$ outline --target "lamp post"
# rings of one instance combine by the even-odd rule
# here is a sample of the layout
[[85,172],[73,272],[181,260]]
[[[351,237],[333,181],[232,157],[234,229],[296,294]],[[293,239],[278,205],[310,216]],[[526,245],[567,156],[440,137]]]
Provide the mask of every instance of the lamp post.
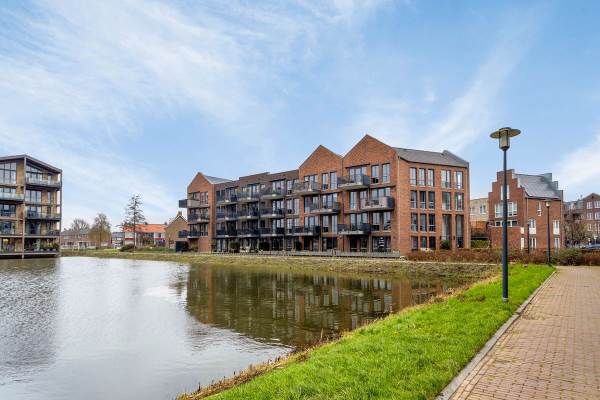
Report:
[[551,258],[551,243],[550,228],[551,230],[550,223],[550,207],[551,203],[550,200],[545,200],[545,204],[547,211],[547,265],[550,266],[552,261]]
[[508,222],[507,180],[507,151],[510,147],[510,138],[520,134],[520,130],[508,127],[504,127],[490,134],[491,138],[499,140],[499,147],[503,152],[503,178],[502,193],[503,203],[502,244],[502,300],[506,302],[508,299],[508,232],[507,228]]

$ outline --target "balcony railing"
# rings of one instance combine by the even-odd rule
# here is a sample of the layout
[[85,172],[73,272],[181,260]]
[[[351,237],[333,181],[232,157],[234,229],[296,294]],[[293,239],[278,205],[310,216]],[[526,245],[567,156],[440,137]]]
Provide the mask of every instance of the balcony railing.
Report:
[[384,196],[378,198],[368,200],[360,207],[364,210],[390,210],[394,208],[394,198],[390,196]]
[[11,185],[16,185],[16,180],[0,178],[0,184]]
[[9,236],[20,235],[20,233],[14,228],[10,228],[12,229],[0,229],[0,236]]
[[194,213],[188,215],[188,222],[209,222],[210,218],[209,214],[203,213]]
[[237,231],[234,229],[217,229],[216,232],[216,236],[221,238],[236,237],[237,235]]
[[45,231],[37,230],[30,230],[25,232],[26,237],[27,236],[41,236],[56,237],[60,236],[60,231],[58,230],[49,230]]
[[42,179],[26,177],[26,184],[29,185],[42,186],[49,187],[58,188],[61,186],[61,182],[47,178],[48,179]]
[[193,208],[208,207],[209,205],[207,201],[201,201],[197,199],[182,199],[184,200],[179,200],[179,208]]
[[5,210],[0,210],[0,217],[11,218],[16,218],[16,212],[9,211]]
[[285,214],[285,210],[284,209],[262,208],[260,212],[261,217],[266,218],[283,218]]
[[3,200],[23,201],[24,199],[24,194],[14,193],[4,192],[0,192],[0,199]]
[[371,181],[369,176],[360,174],[355,174],[357,175],[353,175],[342,177],[337,177],[337,186],[340,188],[348,189],[361,188],[365,188],[369,186]]
[[286,192],[283,188],[267,188],[261,191],[261,199],[276,199],[281,198],[285,196]]
[[367,223],[361,223],[357,224],[338,224],[338,233],[344,235],[363,235],[371,233],[371,225]]
[[298,194],[306,194],[319,193],[321,190],[321,186],[318,182],[314,181],[307,181],[303,182],[300,182],[295,184],[293,188],[293,193]]
[[236,194],[228,194],[230,195],[222,196],[217,196],[217,198],[216,200],[217,204],[232,204],[237,203],[238,199],[238,195]]
[[255,202],[260,200],[260,193],[256,192],[243,191],[238,194],[237,198],[238,202]]
[[310,205],[310,212],[313,213],[323,214],[332,213],[339,213],[341,209],[341,205],[340,202],[336,202],[330,201],[332,202],[326,202],[321,205],[317,204],[319,203],[314,203]]
[[251,219],[255,219],[259,217],[259,211],[255,209],[245,209],[247,210],[242,210],[238,212],[238,219],[244,219],[246,220]]
[[178,231],[178,236],[181,238],[196,238],[208,236],[208,232],[204,231],[193,230],[187,231],[189,230]]
[[238,237],[252,237],[259,236],[260,232],[259,233],[259,229],[253,228],[244,228],[237,230],[237,233]]
[[288,235],[297,236],[315,236],[319,235],[321,231],[320,226],[296,226],[287,229],[287,233]]
[[285,232],[285,229],[281,227],[278,227],[274,228],[260,228],[259,232],[261,236],[283,236]]
[[218,220],[233,221],[238,219],[238,213],[236,212],[217,212],[216,215],[216,219]]
[[51,220],[59,220],[61,219],[61,215],[57,213],[41,213],[32,211],[28,211],[25,216],[29,219]]

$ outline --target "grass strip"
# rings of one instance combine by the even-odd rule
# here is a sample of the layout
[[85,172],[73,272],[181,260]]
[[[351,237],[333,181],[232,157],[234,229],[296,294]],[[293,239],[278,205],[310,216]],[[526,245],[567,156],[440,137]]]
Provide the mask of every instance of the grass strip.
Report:
[[[210,399],[345,399],[433,399],[470,360],[499,328],[546,278],[552,273],[553,269],[545,266],[531,266],[513,265],[510,269],[510,301],[505,303],[501,301],[501,284],[498,278],[477,284],[458,294],[425,305],[414,307],[347,334],[340,339],[307,352],[291,356],[277,367],[241,385],[214,395]],[[189,400],[201,398],[199,394],[183,394],[178,399]]]

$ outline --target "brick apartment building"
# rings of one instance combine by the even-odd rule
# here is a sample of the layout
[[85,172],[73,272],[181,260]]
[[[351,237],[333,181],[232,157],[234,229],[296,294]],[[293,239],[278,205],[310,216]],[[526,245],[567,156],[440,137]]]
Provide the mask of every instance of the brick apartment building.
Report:
[[61,208],[62,170],[27,155],[12,156],[0,157],[0,256],[13,257],[51,256],[58,254],[61,225]]
[[488,229],[489,213],[488,198],[479,198],[475,199],[470,199],[470,215],[471,237],[473,239],[488,239]]
[[[516,174],[514,170],[508,170],[508,192],[507,196],[508,204],[508,231],[509,249],[514,250],[526,250],[528,242],[530,250],[541,249],[547,250],[547,233],[548,226],[546,201],[550,202],[551,249],[558,249],[564,247],[563,191],[559,189],[557,181],[553,181],[551,173],[536,175]],[[492,247],[499,249],[502,245],[502,192],[503,172],[498,172],[496,181],[492,183],[492,190],[488,195],[490,238]],[[526,231],[529,223],[529,232]]]
[[600,194],[592,193],[587,196],[575,201],[565,202],[564,216],[565,222],[569,222],[577,220],[582,222],[588,237],[588,241],[591,243],[596,243],[600,242]]
[[181,234],[188,237],[190,249],[205,252],[211,251],[298,250],[323,251],[329,250],[348,251],[396,251],[403,253],[420,249],[437,249],[446,244],[451,248],[470,247],[469,211],[469,163],[447,151],[441,153],[392,147],[366,134],[346,155],[339,155],[321,145],[295,170],[277,173],[264,173],[242,177],[234,181],[213,177],[198,173],[187,187],[187,198],[180,201],[180,206],[188,210],[188,231]]
[[178,211],[176,216],[172,219],[170,221],[165,228],[165,244],[167,248],[172,249],[179,250],[183,250],[187,248],[187,237],[180,237],[179,232],[187,230],[187,220],[183,216],[181,211]]

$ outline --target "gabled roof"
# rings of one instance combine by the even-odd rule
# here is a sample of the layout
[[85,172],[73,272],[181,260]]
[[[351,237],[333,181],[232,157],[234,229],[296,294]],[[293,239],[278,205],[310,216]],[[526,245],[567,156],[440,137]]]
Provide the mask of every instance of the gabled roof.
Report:
[[204,176],[205,178],[209,183],[214,184],[218,184],[222,183],[231,182],[231,180],[223,178],[216,177],[205,175]]
[[402,148],[394,147],[399,157],[405,161],[419,163],[451,166],[468,168],[469,164],[468,162],[454,154],[446,150],[442,152],[436,152]]
[[517,178],[520,186],[524,189],[528,197],[551,199],[557,199],[562,200],[562,191],[558,189],[558,182],[552,180],[552,174],[531,175],[523,174],[514,174],[515,178]]

